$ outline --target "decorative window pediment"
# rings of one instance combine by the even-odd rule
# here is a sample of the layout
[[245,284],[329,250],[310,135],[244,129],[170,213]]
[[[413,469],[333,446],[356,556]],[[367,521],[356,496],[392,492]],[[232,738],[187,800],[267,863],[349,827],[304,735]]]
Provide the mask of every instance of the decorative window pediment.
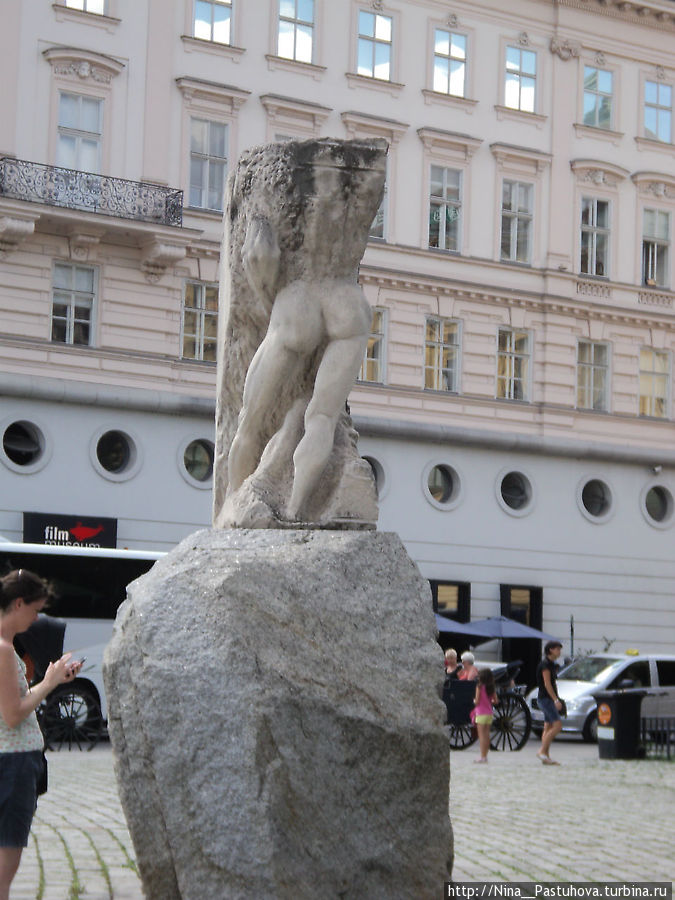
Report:
[[425,127],[418,129],[417,133],[425,148],[428,152],[440,151],[446,156],[469,160],[474,154],[483,141],[465,134],[451,132],[432,128]]
[[644,171],[635,173],[630,177],[638,189],[639,194],[659,200],[675,200],[675,176],[671,174]]
[[550,165],[552,157],[550,154],[529,148],[501,143],[492,143],[490,148],[499,168],[516,173],[536,175]]
[[236,113],[249,97],[250,91],[219,83],[199,79],[188,76],[176,77],[176,84],[186,100],[191,103],[197,104],[201,103],[214,104],[231,113]]
[[571,161],[570,165],[576,176],[577,180],[580,184],[590,184],[598,187],[615,188],[628,177],[629,171],[619,166],[607,162],[585,159],[577,159]]
[[270,94],[265,94],[259,98],[267,113],[268,119],[274,130],[289,130],[293,133],[300,132],[304,135],[315,136],[319,135],[324,122],[332,112],[331,108],[307,101]]
[[55,75],[71,80],[76,83],[108,85],[124,68],[125,64],[113,57],[87,50],[72,47],[58,46],[43,51],[43,56],[50,64]]
[[410,125],[393,120],[351,111],[340,114],[349,137],[353,139],[366,137],[382,137],[386,139],[392,144],[396,144],[408,129]]

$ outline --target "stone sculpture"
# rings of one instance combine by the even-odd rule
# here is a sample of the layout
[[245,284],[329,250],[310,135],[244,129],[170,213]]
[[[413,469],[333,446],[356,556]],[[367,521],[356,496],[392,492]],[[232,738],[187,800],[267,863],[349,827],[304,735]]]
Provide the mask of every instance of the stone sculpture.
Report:
[[449,757],[441,690],[443,671],[429,589],[397,536],[374,531],[377,507],[371,468],[360,459],[345,402],[363,357],[371,314],[357,281],[358,264],[383,190],[385,144],[323,140],[259,147],[244,154],[229,181],[222,282],[214,528],[188,537],[129,588],[104,659],[108,722],[118,784],[147,900],[313,900],[321,896],[357,900],[431,900],[438,897],[452,869],[452,831],[448,813]]
[[374,527],[378,509],[369,465],[358,457],[355,434],[344,408],[365,353],[372,313],[357,279],[358,267],[384,189],[386,142],[324,140],[265,145],[244,153],[229,181],[221,290],[221,325],[216,440],[214,516],[215,527],[298,527],[298,522],[331,527]]

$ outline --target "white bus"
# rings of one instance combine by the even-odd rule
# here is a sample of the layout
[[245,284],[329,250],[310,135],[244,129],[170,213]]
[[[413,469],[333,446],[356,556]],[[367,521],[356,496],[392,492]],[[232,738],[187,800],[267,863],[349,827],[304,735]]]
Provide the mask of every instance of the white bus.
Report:
[[48,581],[54,597],[44,612],[65,622],[64,651],[73,651],[74,657],[86,657],[81,673],[60,701],[60,719],[92,720],[95,712],[105,720],[108,714],[102,679],[102,665],[103,651],[111,636],[117,609],[125,598],[127,585],[148,571],[165,552],[0,542],[0,576],[14,569],[25,568]]

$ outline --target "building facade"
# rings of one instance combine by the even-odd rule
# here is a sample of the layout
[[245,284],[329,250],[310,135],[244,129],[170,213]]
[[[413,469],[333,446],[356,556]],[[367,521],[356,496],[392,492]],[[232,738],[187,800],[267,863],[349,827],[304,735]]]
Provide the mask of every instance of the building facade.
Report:
[[574,617],[576,649],[671,649],[675,635],[675,429],[673,409],[675,153],[673,122],[675,4],[670,0],[520,0],[506,7],[496,0],[255,0],[58,0],[31,5],[3,1],[0,161],[0,535],[22,541],[28,512],[116,519],[118,547],[166,549],[210,520],[218,283],[223,195],[227,172],[244,148],[269,141],[318,137],[385,138],[389,143],[387,186],[359,275],[373,310],[372,338],[349,405],[379,485],[381,529],[398,531],[445,614],[465,619],[506,613],[567,639]]

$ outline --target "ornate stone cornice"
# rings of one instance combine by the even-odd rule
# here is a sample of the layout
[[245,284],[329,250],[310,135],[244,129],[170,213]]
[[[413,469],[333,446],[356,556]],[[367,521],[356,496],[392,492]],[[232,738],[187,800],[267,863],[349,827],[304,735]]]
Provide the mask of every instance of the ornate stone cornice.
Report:
[[236,113],[249,97],[251,91],[220,83],[200,79],[189,76],[181,76],[175,79],[177,86],[187,101],[192,102],[206,101],[217,104],[231,113]]
[[308,124],[314,132],[318,132],[324,122],[332,112],[331,108],[307,101],[273,94],[265,94],[260,97],[260,101],[264,107],[270,120],[274,122],[291,120]]
[[362,137],[366,135],[371,136],[383,136],[393,144],[396,144],[409,128],[408,124],[393,120],[353,111],[342,112],[341,117],[350,138]]
[[490,149],[500,169],[505,167],[514,166],[530,168],[537,174],[551,164],[552,155],[535,149],[496,142],[490,145]]
[[622,20],[629,23],[675,32],[675,9],[671,11],[664,8],[662,3],[651,0],[558,0],[559,5],[572,8],[585,10],[598,15]]
[[55,74],[75,80],[92,83],[109,84],[125,67],[124,63],[110,56],[83,49],[63,46],[56,46],[44,50],[42,55],[50,64]]

